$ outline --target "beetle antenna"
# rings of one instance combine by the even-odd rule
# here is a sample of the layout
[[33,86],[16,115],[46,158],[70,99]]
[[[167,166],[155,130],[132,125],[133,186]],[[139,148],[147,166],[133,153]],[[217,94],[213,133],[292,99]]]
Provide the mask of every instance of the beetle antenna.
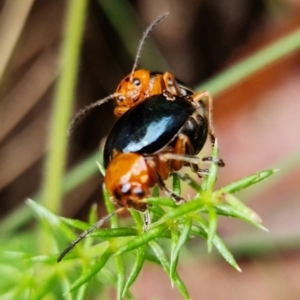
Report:
[[68,252],[74,248],[80,241],[97,228],[101,227],[103,224],[113,216],[125,209],[124,207],[120,207],[112,213],[105,216],[98,221],[91,227],[85,231],[80,234],[65,250],[61,253],[57,259],[57,262],[60,262]]
[[143,44],[144,44],[145,40],[149,34],[149,33],[154,27],[155,26],[170,13],[167,12],[157,17],[150,25],[143,34],[143,35],[138,47],[137,52],[134,63],[133,68],[131,74],[132,75],[137,67],[141,52]]
[[95,102],[88,105],[79,111],[73,118],[70,124],[68,131],[68,135],[70,136],[73,131],[75,125],[84,114],[88,111],[107,102],[108,100],[112,99],[118,95],[119,94],[115,93],[113,94],[108,96]]

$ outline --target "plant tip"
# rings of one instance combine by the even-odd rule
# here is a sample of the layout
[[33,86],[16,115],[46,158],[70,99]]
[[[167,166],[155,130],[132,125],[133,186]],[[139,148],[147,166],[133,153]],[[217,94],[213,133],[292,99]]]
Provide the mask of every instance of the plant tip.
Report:
[[32,199],[28,198],[25,200],[26,204],[30,204],[34,201]]
[[252,220],[256,222],[261,224],[262,222],[262,220],[260,216],[256,213],[252,211],[251,218]]
[[263,226],[261,226],[261,229],[265,231],[266,232],[270,232],[269,229]]
[[105,169],[102,164],[101,164],[97,161],[96,160],[97,167],[98,165],[99,170],[103,177],[104,175],[105,177]]

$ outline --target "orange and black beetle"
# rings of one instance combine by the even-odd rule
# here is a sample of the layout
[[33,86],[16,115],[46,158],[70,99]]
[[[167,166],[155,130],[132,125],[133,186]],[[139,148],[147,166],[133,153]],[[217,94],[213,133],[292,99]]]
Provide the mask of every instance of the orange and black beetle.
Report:
[[179,97],[165,92],[164,94],[154,95],[141,102],[129,110],[119,118],[107,138],[104,150],[104,164],[106,171],[104,182],[113,202],[119,206],[115,212],[101,219],[92,227],[83,233],[65,249],[59,257],[58,262],[83,238],[96,228],[100,226],[113,215],[124,209],[132,208],[144,213],[144,229],[147,230],[150,220],[146,202],[140,201],[150,196],[150,188],[156,184],[178,203],[186,201],[165,186],[164,181],[169,177],[170,173],[178,170],[184,165],[189,165],[192,171],[201,176],[207,173],[207,169],[199,169],[200,162],[211,162],[216,163],[220,166],[224,166],[223,160],[210,157],[199,158],[195,156],[203,147],[209,133],[209,123],[204,106],[201,101],[196,102],[193,96]]
[[[142,211],[146,211],[146,204],[139,201],[150,195],[149,188],[156,184],[177,202],[184,200],[165,187],[164,182],[169,176],[170,172],[178,171],[185,164],[189,164],[192,170],[200,176],[207,173],[206,169],[199,169],[200,158],[193,157],[204,147],[209,131],[209,127],[205,109],[201,106],[201,102],[196,102],[191,96],[181,97],[165,94],[151,96],[128,111],[118,120],[107,138],[104,150],[104,165],[107,169],[105,177],[105,185],[119,206],[132,208]],[[220,166],[224,166],[223,160],[214,160]],[[200,161],[212,161],[212,157],[205,157]]]
[[139,69],[134,71],[122,80],[117,88],[116,93],[117,96],[115,97],[117,105],[114,110],[115,116],[119,117],[129,109],[134,106],[141,101],[142,101],[151,96],[161,94],[165,91],[177,96],[185,96],[193,93],[192,90],[187,87],[183,84],[177,79],[169,72],[159,73],[161,72],[151,72],[147,70],[143,69]]

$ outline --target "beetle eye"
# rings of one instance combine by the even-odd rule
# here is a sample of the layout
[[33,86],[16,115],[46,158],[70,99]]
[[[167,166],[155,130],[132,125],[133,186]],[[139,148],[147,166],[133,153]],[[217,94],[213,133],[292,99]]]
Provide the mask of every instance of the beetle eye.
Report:
[[124,96],[121,95],[117,97],[117,101],[122,102],[124,101]]
[[141,198],[145,196],[145,194],[143,190],[139,187],[135,187],[133,190],[133,193],[137,196]]
[[121,186],[121,193],[124,195],[130,195],[131,193],[131,185],[128,183]]
[[139,79],[135,78],[133,81],[133,84],[136,86],[140,86],[141,82]]

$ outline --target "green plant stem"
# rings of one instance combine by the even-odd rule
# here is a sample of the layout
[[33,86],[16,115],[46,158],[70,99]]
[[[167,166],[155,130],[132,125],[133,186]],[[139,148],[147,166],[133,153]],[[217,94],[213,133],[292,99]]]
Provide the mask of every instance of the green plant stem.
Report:
[[[43,184],[42,199],[42,204],[53,212],[58,213],[60,208],[60,204],[62,189],[62,181],[65,163],[67,143],[67,131],[72,107],[72,103],[74,96],[74,89],[76,81],[81,40],[84,24],[87,1],[83,0],[72,1],[70,0],[68,5],[64,35],[65,37],[61,54],[61,73],[57,84],[51,121],[49,141],[48,151],[45,168],[45,176]],[[43,250],[47,250],[47,240],[44,241],[43,234],[41,234],[40,244]]]
[[72,103],[74,96],[74,89],[76,81],[80,46],[84,23],[85,11],[87,0],[79,0],[77,1],[69,1],[66,19],[66,23],[64,36],[65,36],[61,54],[61,73],[57,84],[52,115],[51,120],[48,152],[46,160],[45,173],[43,188],[42,201],[43,205],[55,213],[59,212],[61,192],[62,190],[62,179],[66,155],[67,141],[67,130],[70,118],[72,107]]
[[257,52],[251,56],[234,65],[213,78],[213,79],[207,81],[196,87],[196,91],[203,90],[208,90],[211,94],[215,95],[219,94],[239,82],[265,67],[269,65],[277,60],[286,56],[299,49],[300,47],[300,29],[298,29],[284,37],[274,42],[270,45]]

